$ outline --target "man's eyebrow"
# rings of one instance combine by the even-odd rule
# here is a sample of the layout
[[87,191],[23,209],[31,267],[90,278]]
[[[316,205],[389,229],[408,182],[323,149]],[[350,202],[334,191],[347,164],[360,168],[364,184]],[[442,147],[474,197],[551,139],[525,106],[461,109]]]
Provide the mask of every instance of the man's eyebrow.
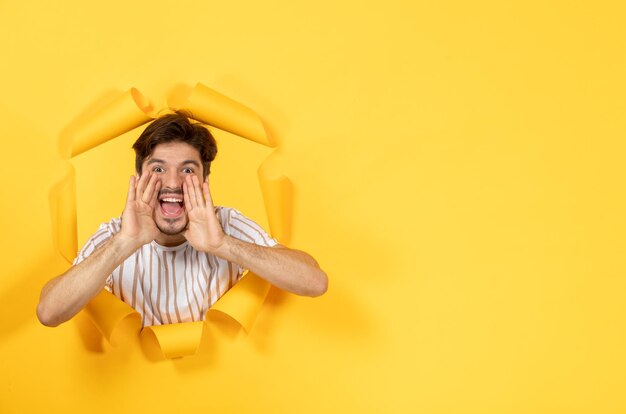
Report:
[[164,160],[153,158],[152,158],[147,161],[148,166],[149,164],[160,163],[165,163]]
[[195,160],[186,160],[182,162],[181,165],[191,164],[197,167],[200,167],[200,164]]
[[[187,160],[184,160],[180,165],[192,164],[193,165],[197,167],[200,167],[200,163],[198,161],[191,159]],[[147,165],[161,163],[159,164],[163,164],[167,163],[164,160],[160,159],[153,158],[147,161]]]

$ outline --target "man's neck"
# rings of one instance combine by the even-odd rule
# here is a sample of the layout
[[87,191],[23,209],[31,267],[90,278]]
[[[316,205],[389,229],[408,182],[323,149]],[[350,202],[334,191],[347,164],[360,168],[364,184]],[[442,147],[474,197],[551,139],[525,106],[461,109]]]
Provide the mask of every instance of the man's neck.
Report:
[[185,237],[181,234],[173,235],[169,235],[161,233],[155,238],[155,242],[162,246],[169,247],[174,247],[180,245],[186,241]]

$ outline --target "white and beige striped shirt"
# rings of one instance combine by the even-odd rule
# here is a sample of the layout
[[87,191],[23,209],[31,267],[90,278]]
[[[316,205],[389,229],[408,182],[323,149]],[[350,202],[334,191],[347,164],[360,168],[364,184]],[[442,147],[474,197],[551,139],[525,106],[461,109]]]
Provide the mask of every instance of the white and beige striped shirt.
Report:
[[[245,269],[235,264],[207,253],[196,251],[188,242],[172,247],[161,246],[154,241],[143,246],[116,268],[106,281],[106,289],[131,306],[142,316],[143,326],[147,326],[203,320],[208,309],[240,279]],[[256,223],[233,208],[216,207],[216,213],[225,233],[240,240],[264,246],[272,247],[278,244],[276,240],[272,238]],[[74,261],[74,265],[81,262],[121,229],[121,220],[117,218],[101,225],[98,230],[86,243]]]

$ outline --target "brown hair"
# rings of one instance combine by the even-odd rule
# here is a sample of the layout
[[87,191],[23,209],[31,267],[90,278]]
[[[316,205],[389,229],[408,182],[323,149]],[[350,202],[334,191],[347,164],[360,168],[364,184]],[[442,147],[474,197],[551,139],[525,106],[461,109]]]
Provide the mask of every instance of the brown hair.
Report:
[[217,147],[216,142],[209,130],[199,123],[190,122],[191,114],[183,111],[176,111],[175,113],[162,116],[153,121],[142,133],[132,147],[136,154],[136,171],[141,174],[143,161],[150,156],[157,145],[164,143],[180,141],[188,144],[195,148],[199,153],[203,168],[203,177],[206,178],[210,171],[210,164],[214,160],[217,153]]

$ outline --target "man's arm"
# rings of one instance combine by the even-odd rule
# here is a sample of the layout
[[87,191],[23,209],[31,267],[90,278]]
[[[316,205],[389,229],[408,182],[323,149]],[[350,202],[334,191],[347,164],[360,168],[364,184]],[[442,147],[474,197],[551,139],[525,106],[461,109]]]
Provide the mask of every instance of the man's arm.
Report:
[[127,241],[118,233],[98,248],[95,252],[80,263],[70,268],[63,274],[51,280],[43,287],[37,309],[37,316],[41,323],[47,326],[56,326],[70,319],[82,309],[94,297],[104,288],[107,277],[134,251],[134,243]]
[[274,285],[280,288],[299,295],[318,296],[326,292],[328,283],[327,277],[312,257],[304,252],[287,248],[283,246],[265,247],[242,241],[224,234],[223,230],[214,212],[214,208],[209,189],[208,182],[204,182],[201,190],[197,177],[187,177],[183,187],[185,204],[189,217],[189,224],[184,237],[198,250],[207,252],[247,268]]
[[72,267],[61,275],[51,280],[43,287],[37,309],[37,316],[41,323],[47,326],[56,326],[70,319],[103,289],[107,278],[120,264],[142,245],[150,242],[156,237],[158,230],[153,220],[152,215],[161,183],[156,179],[156,175],[145,174],[137,181],[136,177],[131,177],[126,205],[122,217],[122,225],[121,230],[82,262]]
[[267,247],[245,242],[235,238],[225,235],[223,244],[214,254],[248,269],[262,277],[274,285],[282,289],[299,295],[310,296],[320,296],[326,292],[328,283],[327,277],[313,257],[302,251],[292,249],[279,245],[272,247]]

